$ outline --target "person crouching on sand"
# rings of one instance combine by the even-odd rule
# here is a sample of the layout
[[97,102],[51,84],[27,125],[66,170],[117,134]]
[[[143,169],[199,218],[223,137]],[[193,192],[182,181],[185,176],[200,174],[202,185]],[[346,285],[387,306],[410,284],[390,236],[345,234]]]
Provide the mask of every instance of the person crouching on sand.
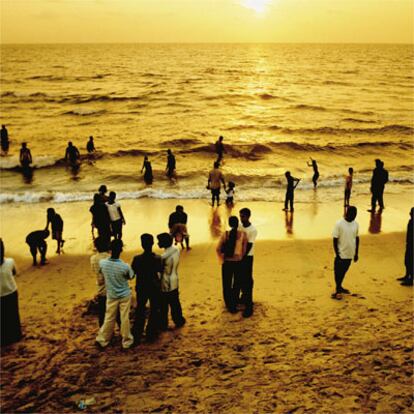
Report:
[[164,252],[161,256],[163,263],[163,269],[161,281],[161,301],[160,324],[160,328],[164,331],[168,329],[168,317],[169,307],[171,310],[171,315],[176,328],[182,327],[186,321],[183,316],[179,296],[179,282],[177,268],[178,270],[180,252],[178,248],[172,245],[173,240],[170,234],[166,233],[162,233],[157,236],[159,247],[164,249]]
[[121,260],[120,256],[123,249],[123,244],[121,240],[116,239],[111,242],[111,257],[107,259],[102,259],[99,263],[100,271],[104,277],[107,294],[105,318],[96,338],[96,343],[102,348],[108,345],[113,334],[117,314],[119,309],[121,320],[121,325],[120,329],[122,338],[122,348],[127,349],[132,346],[134,339],[131,333],[129,317],[131,302],[131,290],[127,281],[134,278],[134,274],[130,266]]
[[46,229],[47,230],[40,230],[31,232],[26,238],[26,242],[29,246],[30,250],[33,260],[33,266],[37,266],[37,252],[39,252],[41,260],[39,264],[43,265],[47,264],[46,256],[47,248],[47,244],[45,239],[50,236],[50,232]]
[[232,313],[237,313],[237,306],[234,288],[236,281],[241,279],[241,266],[242,260],[245,255],[247,247],[247,239],[246,234],[243,230],[238,230],[239,221],[236,216],[230,216],[228,223],[231,229],[232,230],[224,232],[220,239],[216,251],[222,261],[222,285],[223,297],[227,310]]
[[359,226],[355,219],[357,215],[357,208],[353,206],[349,206],[346,212],[345,218],[343,218],[336,223],[333,232],[333,245],[335,253],[334,270],[336,289],[335,293],[332,294],[332,298],[337,299],[341,299],[341,294],[348,294],[351,292],[342,286],[343,281],[352,261],[357,262],[358,260],[359,242]]

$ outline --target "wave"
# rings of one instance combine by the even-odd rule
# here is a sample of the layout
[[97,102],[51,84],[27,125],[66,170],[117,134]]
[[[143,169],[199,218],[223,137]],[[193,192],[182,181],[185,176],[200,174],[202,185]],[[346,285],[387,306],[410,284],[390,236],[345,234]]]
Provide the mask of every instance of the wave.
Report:
[[291,109],[301,110],[320,111],[326,111],[327,109],[325,107],[313,105],[302,104],[298,104],[291,107]]
[[344,118],[341,120],[346,122],[363,123],[369,123],[371,124],[377,122],[372,120],[361,119],[349,117],[350,118]]
[[96,109],[79,108],[68,111],[62,112],[61,115],[66,115],[85,116],[94,116],[101,115],[107,112],[107,111],[103,109],[98,110]]

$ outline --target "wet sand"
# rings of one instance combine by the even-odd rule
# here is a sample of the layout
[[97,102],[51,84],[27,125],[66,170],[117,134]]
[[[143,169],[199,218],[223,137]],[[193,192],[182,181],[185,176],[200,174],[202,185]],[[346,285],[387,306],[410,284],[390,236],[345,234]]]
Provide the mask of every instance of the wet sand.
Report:
[[[105,352],[95,348],[94,340],[98,327],[96,315],[87,312],[87,303],[95,295],[95,280],[89,269],[89,254],[76,255],[68,252],[60,257],[52,256],[48,266],[32,268],[28,257],[15,257],[19,270],[18,282],[21,316],[25,338],[20,342],[2,350],[1,370],[2,384],[1,403],[3,412],[76,412],[79,399],[95,397],[96,402],[86,412],[191,412],[362,413],[412,413],[412,289],[400,286],[394,279],[403,274],[404,233],[362,236],[360,261],[351,265],[344,284],[353,294],[338,302],[329,298],[333,288],[333,253],[330,239],[257,241],[254,269],[255,281],[254,295],[255,311],[251,319],[243,319],[240,312],[232,316],[224,310],[221,294],[220,268],[215,253],[215,241],[197,244],[192,251],[182,253],[180,267],[180,295],[187,324],[179,330],[170,329],[155,344],[143,344],[134,349],[122,351],[118,332]],[[78,232],[86,235],[68,243],[83,248],[88,245],[87,232]],[[129,262],[134,254],[130,245],[122,257]]]

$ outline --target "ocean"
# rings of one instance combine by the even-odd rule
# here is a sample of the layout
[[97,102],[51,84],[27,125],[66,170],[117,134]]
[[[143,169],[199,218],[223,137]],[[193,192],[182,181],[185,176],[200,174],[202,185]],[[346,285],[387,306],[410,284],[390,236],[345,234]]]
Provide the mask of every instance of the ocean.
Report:
[[[226,179],[236,182],[236,200],[280,201],[284,198],[285,170],[302,179],[296,191],[298,203],[312,200],[312,168],[307,165],[310,157],[317,160],[319,167],[319,201],[343,198],[344,177],[349,166],[355,169],[354,192],[369,195],[369,184],[375,158],[381,158],[390,174],[387,192],[413,194],[414,71],[412,65],[414,54],[412,45],[181,44],[142,44],[74,45],[1,45],[1,124],[6,124],[11,142],[9,155],[0,159],[1,177],[0,203],[66,202],[90,199],[101,183],[117,192],[120,199],[157,198],[208,198],[207,177],[215,159],[214,142],[223,135],[226,152],[222,168]],[[18,168],[18,153],[22,142],[27,142],[32,152],[35,169],[28,180]],[[65,166],[63,159],[68,140],[81,151],[83,163],[76,173]],[[177,180],[171,183],[165,175],[166,151],[170,147],[177,159]],[[145,153],[149,156],[154,172],[154,183],[148,187],[144,182],[141,169]],[[86,142],[92,134],[98,153],[93,163],[86,158]]]

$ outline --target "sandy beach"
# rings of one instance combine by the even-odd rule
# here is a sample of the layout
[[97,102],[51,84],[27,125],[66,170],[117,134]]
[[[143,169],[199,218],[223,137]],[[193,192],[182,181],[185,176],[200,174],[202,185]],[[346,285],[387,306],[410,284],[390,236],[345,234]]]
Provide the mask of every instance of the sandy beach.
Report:
[[[211,232],[208,240],[194,244],[193,250],[182,253],[180,267],[180,296],[187,323],[182,329],[166,331],[157,342],[122,351],[118,332],[106,350],[97,350],[94,343],[98,327],[97,316],[88,312],[88,302],[95,296],[95,279],[89,268],[89,257],[92,252],[86,224],[76,230],[77,240],[68,240],[66,255],[51,255],[48,266],[32,268],[28,253],[16,255],[22,227],[15,227],[17,236],[11,238],[7,255],[14,256],[20,270],[17,279],[24,338],[21,342],[2,349],[1,369],[2,383],[1,403],[3,412],[76,412],[78,400],[94,398],[94,404],[87,407],[86,412],[182,412],[369,413],[409,413],[412,409],[412,290],[399,285],[394,279],[403,274],[404,232],[362,236],[359,262],[352,265],[344,284],[353,294],[338,302],[329,298],[333,288],[333,249],[328,235],[317,240],[295,237],[285,240],[258,240],[255,250],[254,316],[244,320],[240,312],[234,315],[225,312],[221,292],[220,268],[215,252],[216,242]],[[137,237],[128,239],[123,259],[130,263],[137,246]],[[43,222],[36,214],[32,215],[34,224]],[[194,214],[192,224],[202,219]],[[153,231],[152,218],[146,221]],[[11,232],[9,222],[5,230]]]

